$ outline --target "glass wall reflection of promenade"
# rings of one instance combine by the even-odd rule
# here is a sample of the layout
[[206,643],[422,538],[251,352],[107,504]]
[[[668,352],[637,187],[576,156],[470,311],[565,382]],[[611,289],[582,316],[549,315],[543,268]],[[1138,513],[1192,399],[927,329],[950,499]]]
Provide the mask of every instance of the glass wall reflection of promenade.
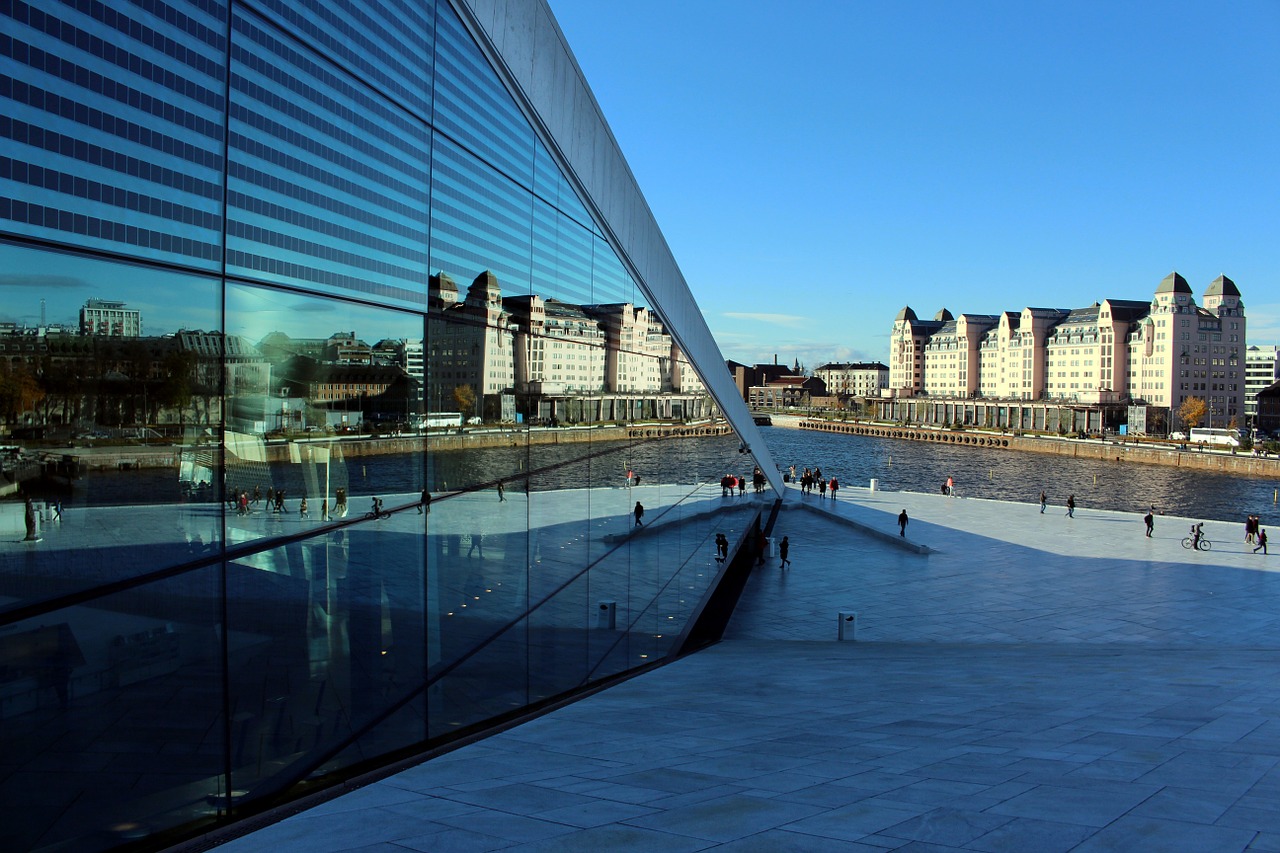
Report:
[[723,475],[750,476],[757,463],[702,380],[724,364],[692,365],[449,3],[175,2],[153,8],[117,3],[4,9],[13,79],[4,92],[0,217],[0,849],[101,851],[134,842],[155,847],[435,744],[552,697],[572,692],[668,655],[716,576],[715,534],[740,543],[774,499],[768,489],[724,498]]

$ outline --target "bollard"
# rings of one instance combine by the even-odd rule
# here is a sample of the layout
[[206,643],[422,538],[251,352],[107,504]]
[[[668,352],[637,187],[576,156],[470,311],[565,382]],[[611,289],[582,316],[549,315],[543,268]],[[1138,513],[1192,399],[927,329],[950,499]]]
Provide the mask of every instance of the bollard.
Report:
[[870,492],[877,492],[879,485],[879,480],[876,478],[872,478],[870,481]]
[[852,641],[856,641],[857,628],[857,612],[849,610],[841,610],[838,615],[838,640],[841,641],[847,640]]

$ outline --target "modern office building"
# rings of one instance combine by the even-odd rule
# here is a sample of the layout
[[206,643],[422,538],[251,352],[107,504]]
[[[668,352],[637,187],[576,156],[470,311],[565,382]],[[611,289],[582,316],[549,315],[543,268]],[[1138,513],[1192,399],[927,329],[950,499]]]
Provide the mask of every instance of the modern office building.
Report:
[[1257,394],[1280,380],[1280,347],[1273,346],[1250,345],[1245,352],[1245,415],[1252,420],[1258,413]]
[[80,312],[80,334],[90,336],[138,337],[142,335],[142,320],[140,311],[126,307],[125,303],[91,298],[85,303]]
[[[1219,276],[1205,289],[1202,305],[1197,305],[1187,281],[1175,271],[1160,282],[1150,301],[1108,299],[1080,309],[1029,308],[997,315],[952,314],[944,308],[930,321],[920,321],[908,306],[895,317],[891,338],[889,394],[900,399],[1043,401],[1050,405],[1073,404],[1096,406],[1131,404],[1163,410],[1168,416],[1159,421],[1176,425],[1180,407],[1190,396],[1205,400],[1209,422],[1224,426],[1245,416],[1245,313],[1238,288],[1227,276]],[[898,418],[910,408],[889,404],[880,408]]]
[[89,0],[82,3],[4,4],[0,101],[0,324],[0,441],[13,493],[0,506],[0,849],[15,850],[150,848],[185,839],[556,702],[693,647],[706,633],[707,602],[731,565],[714,562],[716,534],[753,547],[772,495],[725,501],[716,485],[725,472],[761,467],[776,491],[781,483],[706,324],[544,0]]

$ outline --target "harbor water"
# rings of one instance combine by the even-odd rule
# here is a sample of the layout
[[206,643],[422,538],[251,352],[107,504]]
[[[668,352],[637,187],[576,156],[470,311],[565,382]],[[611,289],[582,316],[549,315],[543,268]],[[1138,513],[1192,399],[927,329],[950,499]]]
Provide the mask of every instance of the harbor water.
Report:
[[806,467],[822,467],[824,478],[837,477],[843,486],[867,487],[874,477],[881,491],[939,492],[948,477],[954,477],[956,496],[1036,503],[1043,489],[1050,504],[1061,507],[1072,494],[1078,507],[1143,513],[1155,506],[1156,513],[1225,521],[1241,520],[1250,513],[1259,513],[1266,523],[1280,517],[1275,501],[1280,481],[1158,465],[1086,459],[968,445],[942,444],[771,426],[761,428],[775,462],[785,470],[795,464],[798,475]]

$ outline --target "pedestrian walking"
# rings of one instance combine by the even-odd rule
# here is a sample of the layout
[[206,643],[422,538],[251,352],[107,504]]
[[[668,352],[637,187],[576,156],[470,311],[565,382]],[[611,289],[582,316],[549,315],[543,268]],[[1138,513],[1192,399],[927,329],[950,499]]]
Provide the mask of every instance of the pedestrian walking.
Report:
[[1252,544],[1255,542],[1260,520],[1257,516],[1251,514],[1246,518],[1245,527],[1245,543]]
[[633,511],[635,520],[634,525],[636,527],[642,526],[642,519],[645,513],[645,509],[640,501],[637,501]]
[[789,538],[785,535],[779,544],[780,564],[780,568],[782,568],[790,565],[790,561],[788,556],[789,552]]
[[418,513],[420,514],[429,513],[430,509],[431,496],[428,489],[422,489],[420,502],[418,506]]
[[1260,548],[1264,555],[1267,555],[1267,535],[1265,529],[1260,529],[1257,535],[1257,546],[1252,550],[1255,554]]
[[505,502],[505,489],[504,485],[502,481],[498,481],[496,486],[499,502]]
[[946,488],[946,492],[949,497],[954,497],[954,481],[953,477],[949,476],[948,477],[945,484]]
[[832,500],[835,501],[839,487],[839,483],[837,477],[831,477],[829,485]]
[[322,499],[321,514],[321,519],[325,521],[329,520],[329,504],[327,498]]
[[826,495],[827,487],[827,482],[824,480],[819,480],[818,484],[820,499],[825,499]]
[[716,554],[716,562],[723,563],[726,561],[728,549],[728,541],[725,533],[717,533],[715,538]]
[[900,529],[900,536],[905,538],[905,530],[909,520],[905,507],[898,517],[898,522]]
[[1074,516],[1075,503],[1074,494],[1070,494],[1067,500],[1066,507],[1067,505],[1067,516],[1073,518]]
[[1047,505],[1047,496],[1046,492],[1042,490],[1040,494],[1040,513],[1043,514],[1045,513]]
[[308,517],[308,505],[307,498],[304,496],[301,501],[299,509],[300,518],[304,518]]
[[1153,508],[1144,516],[1145,530],[1145,535],[1148,539],[1152,537],[1153,527]]

